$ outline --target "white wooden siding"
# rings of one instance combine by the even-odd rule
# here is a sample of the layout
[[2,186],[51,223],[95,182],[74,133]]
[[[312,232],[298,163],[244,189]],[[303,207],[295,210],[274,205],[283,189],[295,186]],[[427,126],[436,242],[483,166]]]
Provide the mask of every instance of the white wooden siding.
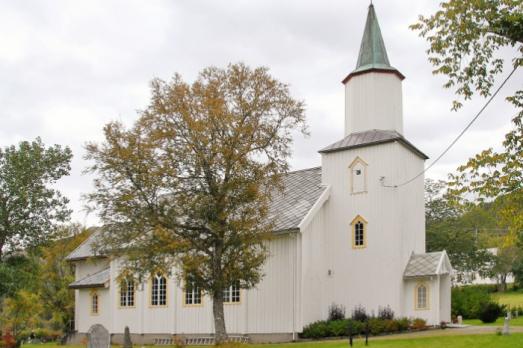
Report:
[[402,106],[402,92],[401,81],[395,74],[376,72],[371,72],[352,77],[347,83],[345,87],[345,137],[351,133],[372,130],[372,129],[393,130],[403,133]]

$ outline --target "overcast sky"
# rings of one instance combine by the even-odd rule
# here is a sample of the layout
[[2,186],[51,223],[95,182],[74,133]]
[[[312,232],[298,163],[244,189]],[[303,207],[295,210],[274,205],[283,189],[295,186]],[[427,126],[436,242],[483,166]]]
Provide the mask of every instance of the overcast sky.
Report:
[[[293,95],[306,102],[311,137],[296,136],[291,168],[298,169],[320,165],[320,157],[317,150],[343,137],[344,107],[344,92],[341,81],[355,66],[369,2],[361,0],[290,0],[128,1],[16,1],[0,0],[0,147],[40,136],[47,145],[56,143],[72,147],[74,155],[71,175],[60,181],[59,187],[70,199],[74,220],[86,224],[97,223],[96,215],[86,216],[80,195],[91,190],[92,177],[81,174],[87,163],[83,160],[85,142],[102,140],[102,127],[110,120],[119,120],[130,126],[137,117],[136,110],[144,109],[149,99],[149,82],[154,77],[169,79],[176,71],[191,82],[202,68],[211,65],[223,67],[229,63],[242,61],[251,66],[267,66],[276,78],[289,84]],[[443,78],[433,76],[425,53],[426,43],[407,27],[420,15],[435,12],[438,1],[420,0],[374,0],[375,7],[391,63],[406,76],[403,85],[405,136],[433,159],[443,150],[480,108],[484,100],[476,98],[457,113],[449,111],[453,94],[442,88]],[[469,157],[488,147],[499,147],[504,135],[510,128],[510,120],[515,112],[503,99],[523,83],[523,72],[519,71],[480,119],[447,156],[427,173],[427,177],[443,178]]]

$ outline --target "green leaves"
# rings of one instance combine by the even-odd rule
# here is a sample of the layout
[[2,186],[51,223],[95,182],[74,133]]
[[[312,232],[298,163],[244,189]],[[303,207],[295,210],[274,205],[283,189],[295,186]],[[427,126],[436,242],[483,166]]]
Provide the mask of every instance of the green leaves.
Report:
[[21,248],[42,243],[53,234],[58,224],[67,220],[71,212],[67,207],[68,199],[62,196],[59,191],[51,188],[61,177],[69,174],[72,154],[69,148],[63,148],[58,145],[46,148],[38,137],[34,142],[21,142],[17,147],[11,146],[0,150],[0,260],[2,256],[2,250],[12,251]]
[[[434,67],[433,73],[437,75],[445,75],[449,78],[443,87],[448,88],[454,88],[457,96],[469,100],[476,93],[484,97],[489,96],[496,80],[496,76],[503,72],[504,60],[500,50],[505,47],[515,47],[513,65],[520,65],[523,54],[522,36],[523,20],[523,6],[521,0],[483,0],[473,1],[449,0],[440,4],[442,8],[430,17],[420,16],[418,22],[409,27],[413,30],[418,31],[420,36],[427,39],[430,46],[427,50],[429,60]],[[463,104],[459,99],[453,101],[452,109],[457,111]]]

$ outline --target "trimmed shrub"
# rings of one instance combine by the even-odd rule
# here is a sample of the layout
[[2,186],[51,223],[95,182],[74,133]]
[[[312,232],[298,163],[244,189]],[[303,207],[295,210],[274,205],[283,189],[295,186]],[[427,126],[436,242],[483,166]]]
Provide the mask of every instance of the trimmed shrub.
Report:
[[355,306],[352,312],[351,318],[354,320],[362,322],[366,321],[369,317],[365,309],[362,305],[359,305]]
[[409,318],[403,317],[405,318],[400,318],[396,320],[396,321],[398,325],[398,329],[400,332],[405,331],[406,331],[410,328],[411,324],[411,322]]
[[302,334],[301,334],[303,338],[319,338],[328,337],[329,333],[329,329],[328,325],[326,321],[319,321],[312,323],[304,327]]
[[423,330],[427,329],[426,320],[425,320],[421,318],[416,318],[412,321],[411,326],[411,328],[414,330]]
[[329,336],[334,337],[344,336],[346,335],[348,323],[347,320],[335,320],[331,321],[328,321],[327,325],[328,325]]
[[479,316],[480,320],[484,323],[492,323],[496,321],[502,314],[503,312],[503,308],[498,304],[494,302],[490,302],[482,309]]
[[368,320],[369,326],[369,331],[371,335],[379,335],[385,332],[385,321],[378,318],[372,318]]
[[461,315],[465,319],[475,319],[479,318],[480,313],[485,306],[492,301],[490,296],[485,287],[469,286],[452,288],[452,310],[451,308],[452,315],[457,316]]
[[328,316],[328,321],[342,320],[346,318],[345,317],[346,311],[344,306],[342,305],[338,305],[333,303],[330,307],[329,305]]
[[388,320],[393,320],[394,318],[394,311],[389,307],[391,306],[387,306],[385,307],[379,307],[378,312],[378,317],[379,319]]
[[347,321],[347,337],[349,334],[349,324],[351,327],[353,336],[354,335],[359,335],[363,333],[364,327],[364,323],[356,320],[350,319],[348,320]]
[[389,319],[385,319],[384,322],[385,332],[390,333],[394,333],[400,331],[399,326],[398,320]]

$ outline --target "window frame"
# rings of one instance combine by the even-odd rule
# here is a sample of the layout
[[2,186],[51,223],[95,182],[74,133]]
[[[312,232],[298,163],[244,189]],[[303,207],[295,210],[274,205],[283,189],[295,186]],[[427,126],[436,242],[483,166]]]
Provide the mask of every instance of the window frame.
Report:
[[[368,231],[368,224],[367,220],[360,215],[357,215],[351,222],[351,240],[352,248],[355,249],[363,249],[367,247]],[[363,240],[361,245],[356,243],[357,230],[357,226],[361,224],[362,226],[362,238]]]
[[[427,282],[418,282],[415,287],[414,290],[414,302],[415,310],[430,310],[430,288]],[[420,288],[424,288],[425,290],[425,305],[423,306],[419,306],[419,301],[420,297],[419,294]]]
[[[155,308],[168,307],[168,277],[164,273],[160,272],[156,272],[151,275],[149,282],[149,306]],[[164,279],[164,284],[163,289],[164,297],[163,295],[164,302],[162,305],[161,301],[162,297],[161,286],[161,279]],[[155,281],[159,282],[155,287]],[[157,303],[154,302],[156,294],[156,299]],[[155,291],[157,292],[155,295]]]
[[[119,281],[118,302],[118,307],[122,309],[132,308],[136,308],[136,283],[134,279],[130,278],[125,278]],[[132,285],[132,304],[130,304],[130,297],[131,299],[130,292],[130,285]],[[121,286],[125,284],[125,295],[124,293],[124,288]],[[124,302],[121,301],[125,298]]]
[[241,304],[242,297],[241,293],[242,293],[239,281],[238,281],[233,284],[224,290],[223,297],[224,297],[223,302],[225,304],[231,304],[235,305],[237,304]]
[[[363,159],[358,156],[356,156],[356,157],[351,163],[348,168],[350,173],[349,176],[350,185],[349,190],[351,194],[351,195],[364,194],[368,192],[368,181],[367,179],[368,165]],[[358,164],[362,164],[363,173],[362,173],[358,175],[363,175],[363,190],[355,192],[354,187],[355,178],[354,177],[355,173],[355,168]]]
[[[184,284],[183,293],[183,299],[182,299],[184,308],[185,307],[194,307],[203,306],[203,292],[200,287],[195,286],[189,284],[194,284],[194,282],[189,280],[185,280]],[[195,303],[195,298],[199,298],[199,302]],[[188,303],[188,298],[191,298],[191,303]]]
[[[99,295],[97,291],[93,289],[90,293],[90,304],[89,302],[90,308],[90,314],[94,316],[97,315],[99,315],[100,311],[100,300]],[[94,304],[96,300],[96,306],[95,308]],[[92,310],[95,309],[96,307],[96,310]]]

